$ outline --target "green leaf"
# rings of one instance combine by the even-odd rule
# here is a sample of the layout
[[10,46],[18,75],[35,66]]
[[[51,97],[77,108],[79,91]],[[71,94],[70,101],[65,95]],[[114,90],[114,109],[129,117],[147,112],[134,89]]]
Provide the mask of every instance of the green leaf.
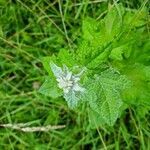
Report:
[[57,57],[54,55],[50,56],[44,57],[42,62],[45,69],[49,74],[51,76],[53,76],[53,74],[50,67],[50,62],[55,62],[56,64],[57,60]]
[[62,68],[58,66],[52,62],[50,62],[50,66],[51,70],[53,73],[56,79],[61,77],[63,73],[63,72]]
[[64,94],[65,101],[66,100],[69,107],[69,108],[74,109],[76,106],[77,108],[78,103],[80,100],[80,94],[82,93],[78,94],[80,93],[76,93],[73,91],[68,92],[70,93]]
[[128,84],[128,80],[123,76],[118,74],[115,70],[111,69],[109,69],[103,72],[102,72],[99,78],[99,82],[102,88],[103,92],[103,93],[105,97],[102,101],[101,111],[103,118],[107,124],[112,126],[115,122],[118,117],[119,111],[122,104],[122,100],[121,98],[120,91],[124,89],[127,86],[124,84]]
[[82,26],[83,38],[86,40],[93,40],[95,37],[95,33],[97,32],[99,24],[98,23],[96,20],[89,17],[84,20],[83,21]]
[[111,126],[114,124],[120,113],[120,108],[122,105],[121,91],[122,91],[128,87],[130,82],[129,81],[125,76],[121,75],[115,70],[111,68],[104,71],[99,75],[96,76],[95,79],[89,79],[86,83],[87,93],[86,91],[85,101],[89,101],[88,102],[92,110],[96,112],[101,116],[105,123],[106,123]]
[[73,51],[72,52],[68,50],[64,49],[62,49],[59,51],[58,58],[60,60],[61,64],[64,64],[69,67],[73,67],[73,66],[77,65],[77,63],[75,59],[75,57]]
[[44,57],[42,61],[43,63],[43,65],[45,69],[49,74],[51,76],[53,76],[53,74],[50,67],[50,62],[52,62],[56,64],[59,64],[59,66],[63,66],[63,64],[64,64],[69,67],[72,67],[76,65],[77,64],[75,60],[74,55],[73,53],[68,51],[69,50],[63,49],[61,49],[56,57],[56,55],[55,55]]
[[[116,7],[112,7],[108,12],[105,18],[99,21],[97,21],[91,18],[86,18],[83,22],[82,28],[83,36],[82,36],[84,40],[81,43],[77,51],[78,60],[84,65],[91,69],[94,69],[99,67],[102,63],[106,62],[109,57],[110,54],[113,47],[113,42],[118,35],[120,34],[122,27],[122,15],[124,14],[124,10],[122,6],[120,5],[118,5],[118,10]],[[115,59],[122,59],[121,56],[122,52],[114,50],[111,57]],[[117,52],[117,57],[116,55]]]
[[126,27],[134,28],[135,27],[143,26],[145,24],[146,18],[148,14],[148,11],[146,7],[143,7],[140,11],[139,13],[139,10],[134,10],[134,13],[132,9],[129,9],[124,16],[124,24],[126,24]]
[[114,93],[116,94],[106,91],[108,92],[105,92],[106,99],[104,100],[103,100],[101,108],[101,114],[103,118],[108,125],[113,126],[115,122],[118,117],[120,112],[119,111],[122,104],[122,101],[120,97],[119,93],[115,92],[117,91],[112,91],[117,93]]
[[94,58],[91,62],[87,64],[87,67],[91,69],[94,69],[98,67],[103,63],[107,61],[108,58],[111,51],[111,44],[108,44],[104,49],[104,51]]
[[39,91],[40,93],[46,95],[46,96],[50,96],[52,98],[57,98],[61,96],[62,96],[62,91],[57,87],[57,83],[55,79],[53,77],[47,76],[44,83],[43,84],[40,88]]
[[88,112],[89,122],[89,127],[93,129],[97,128],[102,125],[104,125],[104,122],[105,124],[103,117],[102,119],[102,115],[91,109],[90,108]]
[[117,5],[117,7],[115,6],[111,7],[108,11],[108,13],[104,19],[105,25],[105,27],[106,35],[108,39],[112,39],[115,35],[116,36],[121,32],[122,28],[122,17],[124,13],[124,9],[121,5]]
[[123,52],[123,48],[121,47],[116,47],[118,48],[114,48],[111,52],[110,56],[109,57],[114,60],[119,60],[120,61],[124,58],[122,56]]
[[134,105],[138,113],[141,117],[145,117],[145,116],[150,108],[150,74],[150,66],[146,66],[138,63],[131,66],[128,66],[128,68],[126,68],[126,70],[128,77],[132,80],[133,84],[132,85],[129,89],[125,90],[123,94],[124,100],[128,105]]

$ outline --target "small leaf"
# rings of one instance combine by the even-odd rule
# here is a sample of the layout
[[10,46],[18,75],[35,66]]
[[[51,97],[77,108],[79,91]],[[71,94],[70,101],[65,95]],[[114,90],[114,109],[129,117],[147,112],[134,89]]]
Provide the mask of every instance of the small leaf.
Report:
[[62,91],[57,87],[57,83],[55,79],[52,77],[46,77],[45,81],[41,87],[40,87],[39,91],[42,95],[43,94],[47,96],[50,96],[52,98],[57,98],[61,96],[62,95]]
[[63,75],[63,71],[62,71],[61,67],[59,67],[55,64],[52,62],[51,63],[50,61],[49,66],[51,69],[55,77],[58,78]]
[[122,18],[124,11],[123,7],[121,5],[117,5],[117,7],[115,7],[115,6],[110,9],[109,9],[108,13],[104,19],[105,25],[106,34],[109,40],[110,39],[111,39],[115,36],[119,34],[122,28]]
[[109,57],[114,60],[119,60],[120,61],[124,58],[122,56],[123,52],[123,48],[121,47],[116,47],[118,48],[114,48],[111,52],[110,56]]
[[57,60],[56,56],[54,55],[50,56],[44,57],[42,62],[45,69],[49,74],[50,76],[54,76],[53,75],[52,71],[50,67],[50,62],[56,62]]
[[78,94],[73,91],[68,92],[70,93],[64,94],[64,97],[67,102],[68,106],[72,109],[76,107],[80,99],[79,94]]

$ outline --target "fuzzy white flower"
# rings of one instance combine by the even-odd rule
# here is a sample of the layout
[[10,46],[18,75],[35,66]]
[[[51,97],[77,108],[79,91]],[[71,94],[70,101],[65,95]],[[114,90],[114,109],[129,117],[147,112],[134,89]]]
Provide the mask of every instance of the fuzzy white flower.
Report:
[[67,66],[65,65],[64,64],[63,68],[59,67],[55,64],[54,63],[50,63],[50,65],[51,69],[55,76],[58,83],[58,87],[63,90],[64,94],[66,94],[70,92],[84,92],[85,89],[84,88],[80,86],[79,81],[80,81],[80,77],[83,73],[85,70],[84,68],[79,74],[73,75],[74,74],[70,71],[69,70]]

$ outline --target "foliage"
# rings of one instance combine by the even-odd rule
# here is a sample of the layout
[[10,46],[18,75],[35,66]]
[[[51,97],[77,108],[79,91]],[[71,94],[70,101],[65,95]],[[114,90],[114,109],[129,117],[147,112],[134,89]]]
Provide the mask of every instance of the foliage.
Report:
[[[121,4],[116,7],[110,7],[106,16],[102,19],[98,21],[88,17],[83,21],[82,30],[83,34],[76,50],[72,51],[66,50],[60,50],[58,56],[54,57],[48,57],[49,61],[53,61],[57,64],[64,65],[68,65],[72,71],[74,66],[78,66],[81,70],[85,66],[87,69],[85,75],[81,78],[81,82],[85,88],[85,92],[81,92],[80,96],[78,98],[75,96],[76,90],[72,95],[70,92],[69,101],[66,99],[68,105],[74,108],[77,104],[77,102],[87,102],[90,108],[97,113],[104,122],[112,127],[122,111],[121,106],[126,103],[130,105],[134,98],[138,97],[140,102],[139,103],[141,106],[148,103],[149,95],[149,72],[150,66],[145,66],[144,64],[140,64],[136,69],[141,70],[142,74],[138,74],[139,77],[135,79],[135,73],[132,78],[130,74],[135,69],[131,68],[125,69],[129,66],[134,66],[138,61],[136,56],[140,53],[138,52],[139,46],[137,41],[142,44],[148,44],[148,35],[145,34],[146,28],[146,23],[145,16],[148,14],[144,7],[139,14],[133,15],[132,11],[127,11]],[[49,93],[53,94],[49,87],[49,86],[53,85],[47,84],[44,88],[49,89]],[[51,70],[50,65],[45,65],[47,71]],[[126,92],[125,96],[121,96],[126,90],[130,90],[130,92]],[[72,104],[74,100],[74,106],[71,106],[70,102],[71,100]],[[137,90],[137,81],[140,84]],[[139,57],[144,57],[142,52]],[[137,105],[137,103],[133,101],[133,105]],[[142,87],[143,83],[147,88]],[[147,60],[148,55],[144,56]],[[139,90],[140,89],[144,94],[142,94]],[[54,82],[53,86],[57,86]],[[44,64],[48,61],[43,61]],[[99,123],[98,119],[94,118]],[[146,52],[150,53],[148,49]],[[138,16],[138,19],[134,19]],[[143,78],[142,82],[140,78]],[[58,78],[56,76],[55,80]],[[133,91],[137,91],[137,93]]]
[[[56,0],[52,1],[44,0],[5,0],[0,0],[0,124],[9,124],[26,123],[31,126],[66,125],[64,129],[53,130],[46,132],[26,133],[6,128],[0,127],[0,149],[5,150],[10,150],[14,149],[22,150],[26,149],[45,150],[49,149],[54,150],[58,149],[67,150],[92,149],[90,150],[105,149],[137,149],[146,150],[150,149],[149,114],[149,64],[150,53],[149,49],[150,45],[149,34],[149,18],[148,11],[150,4],[148,0],[122,0],[118,1],[112,0],[84,0],[66,1]],[[59,89],[54,75],[49,66],[51,60],[58,66],[62,68],[64,63],[75,76],[86,66],[86,70],[81,76],[79,83],[81,87],[88,82],[97,80],[96,79],[108,70],[113,70],[113,74],[127,79],[128,81],[124,86],[129,88],[123,90],[116,89],[122,102],[118,116],[119,117],[113,127],[107,126],[101,115],[97,113],[87,99],[82,99],[74,109],[69,109],[63,97],[62,89]],[[102,26],[107,22],[107,27],[114,26],[114,24],[118,26],[116,30],[113,28],[113,34],[119,32],[119,23],[110,24],[105,20],[105,16],[110,12],[112,7],[117,9],[119,20],[122,18],[123,24],[121,27],[122,34],[119,34],[113,39],[105,30],[100,34],[109,35],[109,40],[105,35],[105,40],[101,37],[95,28]],[[43,92],[48,95],[47,97],[37,91],[44,81],[44,78],[50,89],[47,93],[43,88]],[[123,5],[123,11],[118,4],[120,1]],[[86,32],[84,26],[90,26]],[[90,40],[93,36],[98,40]],[[98,58],[98,65],[94,66]],[[106,52],[102,49],[111,49]],[[104,40],[104,45],[99,42]],[[90,42],[91,41],[93,46],[89,46]],[[113,12],[114,19],[117,19]],[[91,81],[85,80],[91,78]],[[99,55],[104,52],[102,56]],[[82,50],[83,56],[80,50]]]

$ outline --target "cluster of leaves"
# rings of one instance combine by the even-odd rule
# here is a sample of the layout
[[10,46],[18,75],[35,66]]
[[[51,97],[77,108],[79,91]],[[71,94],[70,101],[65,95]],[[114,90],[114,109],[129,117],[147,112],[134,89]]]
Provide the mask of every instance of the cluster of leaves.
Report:
[[[50,67],[50,62],[52,61],[56,64],[61,67],[65,64],[74,74],[84,67],[87,67],[85,74],[81,78],[81,82],[86,91],[85,93],[81,95],[77,101],[87,103],[87,107],[89,107],[89,121],[98,125],[103,123],[112,126],[120,115],[122,111],[130,105],[134,105],[141,113],[142,118],[147,113],[150,107],[150,56],[150,39],[147,31],[148,25],[148,11],[144,8],[138,11],[128,10],[121,5],[117,5],[109,7],[107,15],[102,20],[97,20],[90,18],[83,19],[82,32],[82,37],[80,38],[78,46],[76,50],[71,50],[61,49],[57,56],[52,56],[44,58],[43,63],[45,68],[49,74],[46,78],[46,81],[40,89],[41,93],[51,97],[56,98],[63,95],[63,91],[59,88],[55,77]],[[72,101],[76,104],[76,99],[72,96],[70,96]],[[79,70],[73,68],[78,65]],[[67,101],[69,106],[69,101]]]

